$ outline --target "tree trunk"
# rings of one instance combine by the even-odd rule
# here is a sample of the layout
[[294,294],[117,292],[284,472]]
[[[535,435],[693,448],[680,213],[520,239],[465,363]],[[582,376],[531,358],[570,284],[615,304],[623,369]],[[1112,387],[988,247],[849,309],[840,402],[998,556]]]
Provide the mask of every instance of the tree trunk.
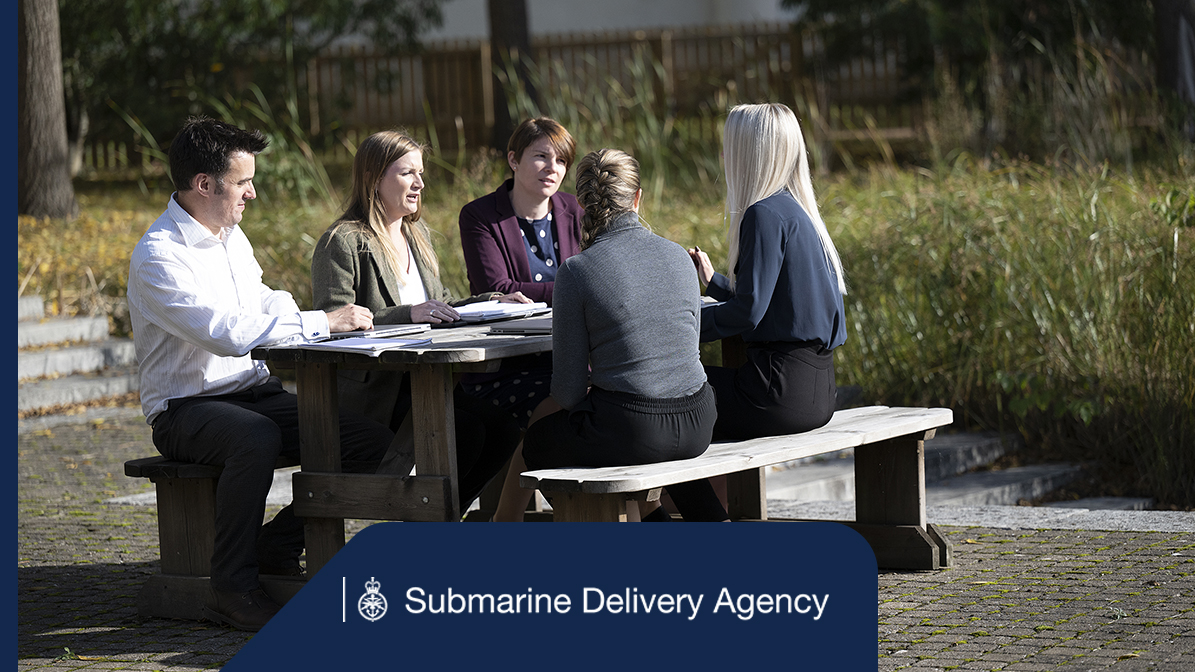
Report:
[[18,0],[18,213],[39,217],[72,218],[78,215],[78,207],[70,179],[61,59],[58,8],[56,0]]
[[[508,100],[521,88],[532,102],[539,106],[537,93],[528,76],[533,63],[530,39],[526,0],[487,0],[488,10],[492,64],[495,69],[503,72],[505,76],[494,75],[494,124],[491,146],[504,154],[509,139],[518,121],[511,118]],[[511,82],[506,74],[512,71],[516,80]]]

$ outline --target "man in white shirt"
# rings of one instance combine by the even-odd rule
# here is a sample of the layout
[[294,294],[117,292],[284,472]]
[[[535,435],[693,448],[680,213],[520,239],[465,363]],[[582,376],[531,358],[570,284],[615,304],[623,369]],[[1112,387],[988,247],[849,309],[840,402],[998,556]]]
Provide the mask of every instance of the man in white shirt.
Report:
[[[299,449],[297,400],[263,364],[247,354],[257,345],[318,339],[330,333],[372,327],[372,313],[362,306],[348,305],[331,312],[301,311],[289,293],[266,287],[249,241],[238,225],[248,201],[256,197],[253,181],[256,155],[268,144],[262,134],[204,118],[189,118],[170,146],[171,175],[177,189],[166,209],[139,241],[131,257],[128,300],[141,376],[141,401],[158,450],[169,459],[224,466],[217,488],[216,537],[212,558],[211,593],[204,611],[207,618],[249,631],[259,630],[280,607],[261,590],[258,574],[303,575],[298,560],[303,548],[303,523],[288,506],[266,525],[261,525],[276,460],[281,454],[297,457]],[[341,412],[342,469],[373,472],[393,437],[389,429],[362,416]]]

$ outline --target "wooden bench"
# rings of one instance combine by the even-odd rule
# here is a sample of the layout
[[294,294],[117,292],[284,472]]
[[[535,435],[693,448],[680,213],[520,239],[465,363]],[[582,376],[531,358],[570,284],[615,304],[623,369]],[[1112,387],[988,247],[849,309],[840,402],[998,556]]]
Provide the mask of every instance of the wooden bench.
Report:
[[[137,596],[138,615],[199,620],[209,584],[215,530],[216,486],[223,467],[174,461],[161,456],[126,461],[124,475],[136,478],[147,478],[155,484],[157,499],[161,572],[150,577]],[[262,586],[270,596],[281,604],[287,602],[306,582],[301,578],[261,577]],[[299,465],[296,460],[279,458],[276,469]]]
[[808,433],[712,444],[704,454],[694,459],[626,467],[552,469],[524,472],[519,481],[524,488],[537,488],[551,497],[555,521],[627,521],[627,501],[658,500],[662,489],[673,484],[722,475],[727,475],[729,515],[736,521],[768,521],[764,467],[850,448],[855,450],[856,521],[845,523],[861,534],[874,549],[878,565],[883,568],[935,570],[951,565],[951,544],[926,518],[924,463],[924,441],[933,437],[937,428],[952,424],[952,410],[941,408],[892,408],[876,406],[837,411],[826,426]]

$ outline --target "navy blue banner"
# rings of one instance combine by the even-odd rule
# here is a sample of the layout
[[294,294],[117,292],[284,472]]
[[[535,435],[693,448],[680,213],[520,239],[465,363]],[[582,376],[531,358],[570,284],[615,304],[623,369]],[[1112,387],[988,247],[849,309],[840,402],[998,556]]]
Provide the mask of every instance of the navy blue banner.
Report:
[[834,523],[725,524],[534,524],[512,525],[383,523],[362,530],[224,669],[228,670],[457,669],[521,666],[600,671],[628,665],[638,668],[746,669],[777,664],[797,669],[876,670],[878,570],[870,546],[851,529]]

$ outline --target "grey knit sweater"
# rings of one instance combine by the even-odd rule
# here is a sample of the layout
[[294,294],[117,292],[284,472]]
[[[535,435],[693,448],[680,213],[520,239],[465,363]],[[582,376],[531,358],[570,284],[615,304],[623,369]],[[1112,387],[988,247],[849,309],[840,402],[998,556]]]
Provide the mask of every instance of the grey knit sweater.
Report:
[[565,409],[572,409],[585,398],[588,384],[610,391],[631,393],[654,398],[679,398],[698,391],[706,379],[698,351],[700,296],[694,265],[683,248],[642,228],[634,212],[619,216],[587,249],[565,261],[556,275],[553,306],[553,396]]

